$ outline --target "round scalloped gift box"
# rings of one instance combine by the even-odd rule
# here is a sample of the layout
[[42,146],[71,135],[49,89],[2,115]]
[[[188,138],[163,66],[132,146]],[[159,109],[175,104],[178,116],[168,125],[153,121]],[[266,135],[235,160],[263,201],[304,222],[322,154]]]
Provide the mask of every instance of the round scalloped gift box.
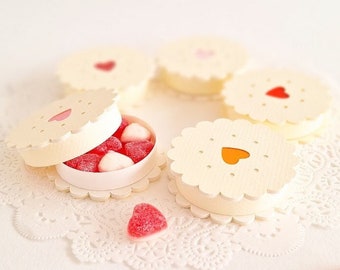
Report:
[[[126,168],[108,172],[86,172],[71,168],[63,163],[67,161],[86,153],[102,143],[112,135],[120,126],[122,118],[116,104],[117,94],[109,90],[99,90],[72,94],[60,100],[53,102],[30,116],[16,127],[9,135],[7,139],[8,146],[15,147],[27,165],[35,167],[45,167],[55,165],[57,173],[53,174],[59,187],[63,186],[62,190],[79,190],[84,190],[86,195],[91,195],[91,192],[102,191],[108,191],[102,196],[106,197],[111,192],[134,185],[142,180],[144,184],[138,184],[146,188],[149,180],[156,180],[160,173],[160,169],[164,164],[164,160],[157,150],[157,142],[155,133],[147,123],[134,116],[123,116],[127,120],[141,125],[150,131],[154,146],[150,153],[142,160]],[[143,190],[140,187],[131,190]]]
[[289,189],[289,184],[295,175],[295,170],[298,160],[294,153],[295,149],[294,145],[289,143],[281,136],[264,125],[254,124],[244,120],[233,121],[226,119],[218,119],[213,122],[199,122],[196,126],[184,129],[180,135],[172,140],[172,147],[167,153],[169,161],[170,191],[177,193],[176,199],[181,205],[189,207],[196,216],[203,217],[209,216],[222,223],[233,218],[240,220],[244,218],[250,219],[272,210],[285,198]]
[[231,78],[234,73],[245,65],[247,59],[247,55],[243,47],[231,41],[217,37],[193,37],[186,38],[167,44],[161,48],[158,54],[157,61],[160,71],[160,77],[170,86],[174,89],[180,92],[191,95],[212,95],[219,94],[223,87],[223,83]]
[[155,66],[154,61],[140,52],[130,48],[120,47],[102,47],[79,52],[69,56],[62,60],[58,67],[57,74],[59,79],[63,85],[66,94],[82,91],[90,91],[104,89],[118,91],[120,98],[119,105],[132,105],[138,102],[145,94],[149,80],[153,77],[155,70]]
[[231,119],[245,119],[255,123],[261,123],[266,125],[280,133],[289,140],[293,140],[302,142],[310,140],[314,135],[318,135],[325,125],[329,117],[330,103],[329,87],[318,78],[303,73],[285,69],[263,69],[250,71],[236,76],[230,81],[226,83],[223,91],[225,116]]

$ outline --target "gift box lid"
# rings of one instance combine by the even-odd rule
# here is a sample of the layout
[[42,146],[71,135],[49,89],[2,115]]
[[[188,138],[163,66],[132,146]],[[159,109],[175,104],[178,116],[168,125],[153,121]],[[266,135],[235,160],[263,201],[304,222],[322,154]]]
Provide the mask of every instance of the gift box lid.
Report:
[[6,140],[8,146],[16,148],[24,160],[26,164],[36,167],[50,166],[64,162],[83,154],[94,148],[103,142],[113,134],[121,124],[122,118],[117,106],[117,93],[110,90],[100,90],[96,91],[87,91],[74,94],[53,102],[40,109],[19,124],[9,135]]

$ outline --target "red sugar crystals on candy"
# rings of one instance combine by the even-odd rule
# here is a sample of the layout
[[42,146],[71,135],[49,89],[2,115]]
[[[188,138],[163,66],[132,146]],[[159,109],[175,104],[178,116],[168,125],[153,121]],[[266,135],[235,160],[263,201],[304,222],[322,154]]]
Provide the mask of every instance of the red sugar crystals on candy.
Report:
[[140,203],[135,206],[133,212],[132,216],[129,221],[127,231],[130,237],[139,239],[144,237],[149,236],[162,231],[167,228],[167,221],[163,215],[158,209],[151,205],[146,203]]
[[152,141],[145,140],[141,140],[143,141],[135,141],[129,142],[124,145],[125,154],[128,156],[136,163],[145,158],[150,152],[154,146],[154,143],[150,142]]
[[63,163],[70,167],[75,168],[76,168],[76,165],[77,167],[79,157],[76,157],[76,158],[69,160]]
[[[116,152],[124,155],[131,159],[134,164],[142,160],[150,153],[154,146],[154,142],[150,141],[150,138],[146,139],[138,139],[137,133],[136,137],[137,139],[127,142],[122,142],[122,134],[127,127],[132,124],[127,119],[123,117],[120,126],[116,132],[110,137],[105,141],[85,154],[71,160],[64,162],[67,166],[80,170],[91,172],[99,172],[98,166],[101,160],[104,156],[110,152]],[[132,129],[128,132],[132,132],[138,133],[138,128],[136,130]],[[116,166],[109,166],[110,168]],[[146,129],[145,127],[142,128]]]
[[122,144],[120,140],[116,137],[115,136],[111,136],[111,137],[101,144],[95,148],[90,151],[89,153],[92,153],[100,155],[105,155],[108,151],[112,150],[111,151],[119,152],[122,148]]
[[97,154],[92,153],[88,153],[83,155],[82,155],[71,160],[65,162],[65,164],[72,168],[77,169],[82,171],[93,172],[98,172],[98,165],[101,159],[101,156]]
[[112,136],[105,142],[107,147],[107,151],[115,151],[117,152],[121,150],[122,148],[122,144],[120,140],[116,137],[114,136]]

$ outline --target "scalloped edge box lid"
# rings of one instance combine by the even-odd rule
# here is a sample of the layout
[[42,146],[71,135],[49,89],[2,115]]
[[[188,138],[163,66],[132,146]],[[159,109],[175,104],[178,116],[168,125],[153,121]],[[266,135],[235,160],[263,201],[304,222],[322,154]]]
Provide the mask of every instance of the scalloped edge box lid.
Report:
[[99,90],[97,91],[88,91],[74,94],[53,102],[40,109],[21,122],[9,135],[6,140],[7,145],[17,149],[27,165],[35,167],[41,167],[59,164],[83,154],[102,143],[114,133],[121,124],[122,118],[117,106],[117,93],[110,90]]

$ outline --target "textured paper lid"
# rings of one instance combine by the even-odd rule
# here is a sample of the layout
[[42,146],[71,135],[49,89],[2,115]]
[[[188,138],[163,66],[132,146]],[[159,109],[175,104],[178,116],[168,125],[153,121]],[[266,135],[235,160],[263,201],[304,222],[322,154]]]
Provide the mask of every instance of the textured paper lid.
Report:
[[283,124],[285,123],[298,124],[303,121],[314,120],[322,114],[326,113],[329,109],[331,99],[329,93],[329,87],[318,78],[299,72],[286,69],[277,69],[273,69],[253,70],[234,77],[231,81],[226,83],[223,93],[225,97],[225,101],[226,105],[233,107],[234,111],[241,115],[247,115],[252,119],[258,121],[268,121],[274,124]]
[[88,91],[74,94],[53,102],[34,113],[16,127],[10,134],[7,139],[7,143],[9,147],[15,147],[28,165],[38,167],[58,164],[76,157],[92,149],[102,143],[115,132],[120,125],[122,119],[119,111],[116,105],[117,98],[117,94],[109,90],[100,90],[98,91]]
[[197,187],[201,193],[211,198],[221,195],[224,199],[238,201],[244,198],[255,200],[268,193],[278,193],[284,185],[291,181],[295,174],[295,167],[298,161],[294,154],[295,148],[293,144],[289,144],[284,138],[264,125],[254,124],[244,120],[231,121],[227,119],[218,119],[213,122],[204,121],[198,123],[195,127],[185,128],[180,135],[172,140],[172,148],[168,152],[168,157],[172,161],[170,168],[172,172],[181,176],[181,181],[188,186]]
[[61,82],[76,90],[89,90],[112,89],[124,92],[131,87],[137,87],[142,83],[149,80],[153,76],[155,69],[154,61],[146,56],[142,53],[133,49],[122,47],[103,47],[99,48],[90,49],[73,54],[63,60],[59,65],[57,73]]
[[162,47],[159,52],[157,57],[159,66],[165,69],[169,72],[189,78],[194,77],[201,79],[208,80],[212,78],[224,79],[235,71],[241,68],[247,62],[247,52],[238,44],[220,37],[191,37],[189,38],[184,38],[170,43]]

